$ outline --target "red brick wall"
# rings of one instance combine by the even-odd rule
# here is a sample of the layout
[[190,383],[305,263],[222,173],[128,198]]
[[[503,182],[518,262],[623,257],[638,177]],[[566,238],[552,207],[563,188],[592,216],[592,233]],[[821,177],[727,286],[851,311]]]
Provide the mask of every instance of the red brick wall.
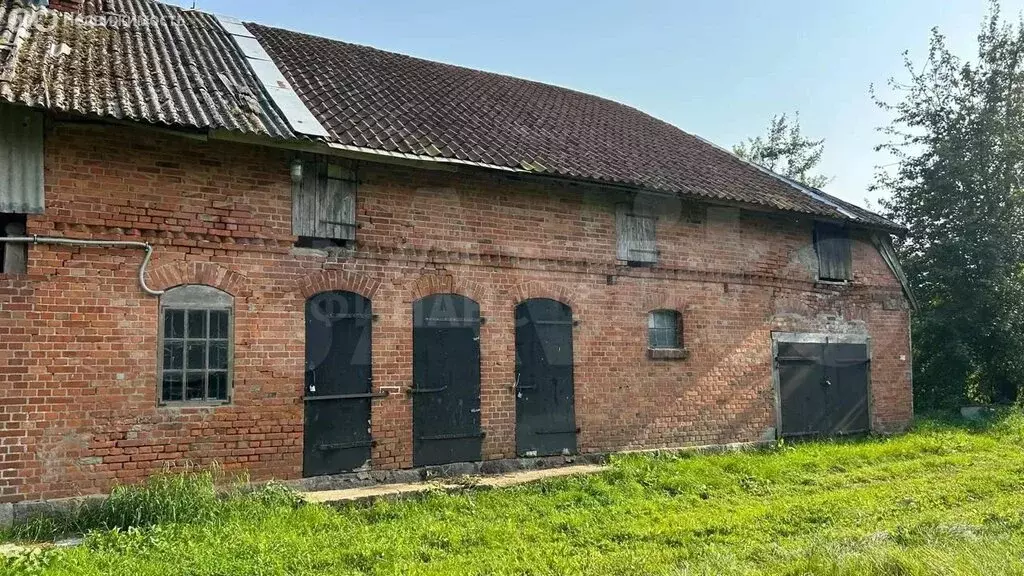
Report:
[[[254,478],[295,478],[301,474],[305,297],[326,289],[347,289],[369,296],[379,317],[373,328],[374,387],[396,391],[411,384],[412,301],[434,292],[457,292],[476,299],[488,321],[481,329],[483,424],[487,459],[514,456],[514,305],[528,297],[553,297],[571,305],[580,324],[574,332],[577,417],[582,452],[750,441],[763,438],[775,424],[771,369],[771,330],[865,332],[873,337],[873,416],[876,429],[895,430],[911,418],[908,313],[897,282],[866,238],[859,238],[854,250],[856,281],[852,287],[816,286],[810,220],[667,201],[658,224],[659,266],[649,269],[628,268],[615,263],[614,204],[624,199],[583,187],[516,182],[502,177],[362,164],[357,248],[351,255],[292,248],[288,152],[240,144],[195,141],[130,128],[61,126],[46,134],[47,212],[28,219],[30,234],[145,240],[157,247],[148,278],[156,289],[192,282],[214,285],[235,296],[234,402],[226,407],[158,407],[156,374],[158,299],[142,294],[136,279],[141,250],[31,246],[28,276],[0,278],[0,502],[101,492],[116,482],[133,482],[169,464],[189,462],[251,472]],[[411,466],[411,405],[404,393],[373,401],[374,468]],[[683,312],[687,361],[654,361],[646,358],[647,311],[671,307]]]

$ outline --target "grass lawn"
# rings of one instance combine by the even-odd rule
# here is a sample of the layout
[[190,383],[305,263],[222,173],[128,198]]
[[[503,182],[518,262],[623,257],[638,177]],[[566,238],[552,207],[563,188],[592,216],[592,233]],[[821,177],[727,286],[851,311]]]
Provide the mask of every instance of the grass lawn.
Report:
[[852,574],[1024,574],[1024,415],[1011,414],[985,426],[974,427],[929,421],[902,437],[789,445],[760,452],[684,457],[627,456],[617,459],[609,472],[597,476],[568,478],[510,489],[429,495],[406,501],[384,501],[336,510],[316,505],[292,506],[286,497],[256,496],[233,499],[202,519],[131,530],[93,531],[80,548],[52,551],[8,563],[7,571],[32,574],[159,575],[528,574]]

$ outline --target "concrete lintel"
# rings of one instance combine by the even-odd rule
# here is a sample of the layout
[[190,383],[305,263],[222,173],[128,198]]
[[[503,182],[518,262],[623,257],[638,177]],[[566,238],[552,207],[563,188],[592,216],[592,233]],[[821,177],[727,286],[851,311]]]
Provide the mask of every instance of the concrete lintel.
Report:
[[870,341],[870,336],[866,334],[832,333],[791,333],[775,332],[772,335],[774,342],[824,344],[828,343],[843,344],[868,344]]

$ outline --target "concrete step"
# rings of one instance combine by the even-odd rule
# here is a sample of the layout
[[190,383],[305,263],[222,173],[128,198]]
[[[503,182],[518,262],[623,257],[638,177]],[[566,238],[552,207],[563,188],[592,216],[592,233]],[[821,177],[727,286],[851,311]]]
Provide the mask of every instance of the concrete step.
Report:
[[400,497],[437,490],[453,492],[469,489],[505,488],[549,479],[569,476],[595,474],[606,470],[610,467],[603,465],[579,465],[556,468],[518,471],[494,476],[473,476],[458,478],[446,478],[435,481],[378,485],[369,487],[335,490],[300,492],[301,496],[308,502],[314,503],[333,504],[367,501],[382,498]]

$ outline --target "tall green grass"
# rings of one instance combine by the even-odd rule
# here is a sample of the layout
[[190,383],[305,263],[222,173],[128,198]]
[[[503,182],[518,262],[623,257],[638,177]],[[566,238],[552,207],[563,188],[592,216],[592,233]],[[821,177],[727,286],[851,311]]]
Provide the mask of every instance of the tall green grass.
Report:
[[502,490],[433,493],[407,500],[384,500],[335,508],[317,505],[296,506],[287,494],[245,495],[216,499],[216,511],[205,519],[176,511],[183,507],[154,506],[147,515],[113,514],[107,518],[130,523],[93,530],[79,548],[42,553],[9,570],[17,574],[163,576],[320,575],[326,574],[677,575],[760,574],[779,576],[818,575],[883,576],[1024,574],[1024,415],[1012,412],[985,423],[967,423],[951,418],[929,419],[904,436],[777,445],[762,451],[710,455],[629,455],[615,458],[609,472],[592,476],[565,478]]
[[228,491],[218,491],[217,483],[220,479],[216,470],[197,470],[187,467],[178,471],[167,471],[154,475],[139,485],[118,485],[105,499],[86,499],[77,504],[42,515],[12,529],[7,535],[7,539],[35,542],[52,540],[60,537],[108,530],[129,531],[169,524],[199,524],[210,523],[226,516],[236,507],[256,504],[296,506],[299,501],[296,493],[280,485],[270,484],[254,490],[248,489],[244,480],[236,482]]

